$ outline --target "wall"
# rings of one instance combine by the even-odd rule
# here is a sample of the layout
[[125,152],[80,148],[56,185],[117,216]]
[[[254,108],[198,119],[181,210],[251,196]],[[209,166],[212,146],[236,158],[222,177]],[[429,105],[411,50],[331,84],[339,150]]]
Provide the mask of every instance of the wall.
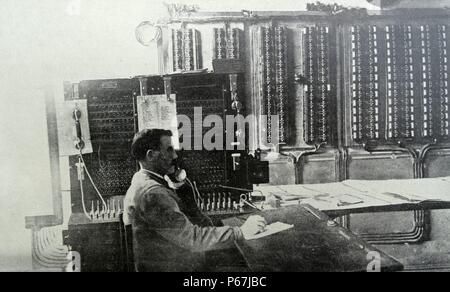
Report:
[[[132,5],[122,0],[81,1],[79,15],[69,15],[66,11],[68,0],[20,1],[3,0],[0,9],[0,62],[1,66],[0,89],[0,115],[3,120],[0,124],[0,208],[0,270],[31,270],[31,242],[30,231],[24,228],[24,217],[32,215],[48,215],[52,212],[46,126],[42,88],[46,84],[52,85],[58,98],[62,98],[62,81],[98,78],[125,77],[134,75],[155,73],[157,69],[156,52],[152,47],[144,47],[137,42],[134,36],[134,28],[153,13],[162,14],[162,6],[156,10],[150,1],[135,0]],[[63,193],[67,203],[68,193]]]

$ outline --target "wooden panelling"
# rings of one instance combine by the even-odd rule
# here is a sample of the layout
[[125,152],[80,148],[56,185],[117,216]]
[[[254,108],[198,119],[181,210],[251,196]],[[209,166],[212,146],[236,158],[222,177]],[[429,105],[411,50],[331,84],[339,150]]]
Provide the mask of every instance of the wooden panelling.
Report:
[[333,150],[328,150],[328,151],[318,154],[311,155],[302,157],[297,165],[298,179],[298,183],[306,184],[310,184],[325,183],[335,182],[339,180],[339,159],[338,152]]
[[429,178],[435,177],[450,176],[450,150],[431,150],[425,158],[424,172],[424,176]]
[[409,179],[414,178],[413,171],[413,162],[411,157],[406,154],[395,154],[391,153],[387,154],[377,154],[364,153],[360,154],[350,154],[347,169],[347,179],[374,180],[397,179]]

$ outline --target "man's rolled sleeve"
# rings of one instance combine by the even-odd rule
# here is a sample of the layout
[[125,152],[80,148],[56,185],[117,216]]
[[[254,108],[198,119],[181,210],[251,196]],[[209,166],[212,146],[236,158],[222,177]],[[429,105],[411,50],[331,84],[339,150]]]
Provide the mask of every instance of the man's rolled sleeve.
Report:
[[239,240],[243,238],[242,232],[239,227],[202,227],[192,224],[188,218],[181,212],[177,203],[170,195],[170,191],[163,188],[158,188],[142,196],[139,205],[139,210],[144,219],[148,224],[150,229],[154,230],[165,239],[179,246],[190,250],[194,252],[202,252],[217,249],[223,249],[232,247],[235,240]]

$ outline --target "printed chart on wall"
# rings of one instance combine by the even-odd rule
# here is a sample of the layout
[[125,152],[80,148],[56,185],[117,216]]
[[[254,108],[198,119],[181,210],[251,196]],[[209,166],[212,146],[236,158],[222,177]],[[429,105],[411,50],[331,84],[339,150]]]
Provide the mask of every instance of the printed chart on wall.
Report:
[[167,130],[171,130],[173,135],[172,139],[175,149],[179,149],[178,132],[178,126],[176,106],[176,94],[171,94],[169,100],[167,95],[154,95],[138,96],[137,99],[138,123],[139,130],[148,129],[154,129],[158,128]]

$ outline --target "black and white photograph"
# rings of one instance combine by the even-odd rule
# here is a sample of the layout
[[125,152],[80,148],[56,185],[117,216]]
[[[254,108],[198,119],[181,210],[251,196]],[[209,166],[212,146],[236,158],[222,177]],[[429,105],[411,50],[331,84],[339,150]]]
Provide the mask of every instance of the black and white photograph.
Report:
[[247,0],[40,0],[0,0],[0,165],[0,272],[44,272],[67,273],[112,272],[174,272],[173,287],[234,288],[255,288],[276,287],[272,273],[323,272],[450,272],[450,153],[449,116],[450,0]]

